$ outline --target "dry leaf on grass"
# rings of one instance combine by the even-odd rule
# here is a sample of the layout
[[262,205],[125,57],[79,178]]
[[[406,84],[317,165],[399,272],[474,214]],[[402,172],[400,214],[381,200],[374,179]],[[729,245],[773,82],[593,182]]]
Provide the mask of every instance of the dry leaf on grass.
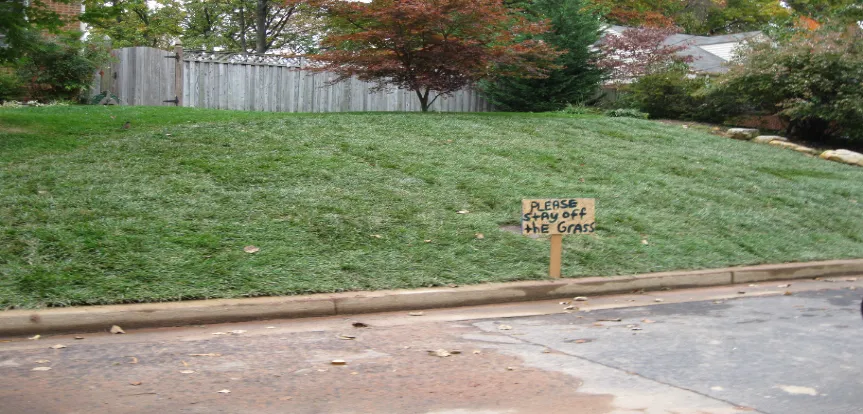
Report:
[[252,245],[248,245],[243,248],[243,251],[249,254],[253,254],[259,252],[260,250],[260,248],[256,246]]
[[142,384],[142,382],[140,381],[136,381],[128,383],[133,386],[138,386]]
[[217,393],[226,394],[232,393],[231,392],[231,391],[227,389],[222,389],[224,390],[217,391]]
[[474,349],[473,354],[478,355],[482,353],[480,350],[475,350]]
[[61,349],[66,348],[66,346],[62,344],[57,344],[50,347],[52,349]]
[[431,243],[432,241],[433,240],[427,239],[422,241],[425,243]]
[[32,368],[31,371],[48,371],[52,369],[51,367],[34,367],[36,368]]
[[444,357],[448,357],[452,355],[450,352],[444,349],[440,349],[436,350],[433,350],[427,351],[429,355],[433,356]]
[[468,210],[460,210],[456,212],[459,214],[467,214],[471,212]]
[[41,337],[41,335],[37,335],[39,334],[35,335],[32,337],[27,338],[30,340],[39,340]]
[[383,236],[379,234],[373,234],[370,236],[377,239],[381,239]]
[[484,239],[484,235],[481,233],[476,233],[475,236],[476,239]]
[[110,329],[110,333],[115,334],[125,334],[125,332],[121,327],[117,325],[113,325]]
[[80,336],[75,336],[74,339],[77,340],[81,340],[85,339],[84,337]]

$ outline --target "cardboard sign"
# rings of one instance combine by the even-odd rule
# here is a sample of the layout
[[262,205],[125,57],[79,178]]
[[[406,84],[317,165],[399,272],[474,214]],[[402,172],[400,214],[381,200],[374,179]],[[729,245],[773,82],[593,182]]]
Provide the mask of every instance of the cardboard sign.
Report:
[[524,235],[531,235],[580,234],[589,234],[595,232],[595,199],[576,199],[566,198],[564,199],[527,199],[522,201],[522,229]]

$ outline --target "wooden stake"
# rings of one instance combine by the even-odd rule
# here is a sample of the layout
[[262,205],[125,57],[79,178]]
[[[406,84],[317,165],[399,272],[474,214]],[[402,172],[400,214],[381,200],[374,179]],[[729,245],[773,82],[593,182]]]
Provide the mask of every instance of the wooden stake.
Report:
[[549,270],[549,276],[556,279],[561,277],[562,246],[562,234],[552,234],[551,237],[550,265]]

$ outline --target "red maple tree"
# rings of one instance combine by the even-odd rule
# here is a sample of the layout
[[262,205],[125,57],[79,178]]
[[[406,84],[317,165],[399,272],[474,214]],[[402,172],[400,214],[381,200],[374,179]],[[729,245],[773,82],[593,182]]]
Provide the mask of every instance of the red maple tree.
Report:
[[336,72],[336,82],[352,77],[377,84],[376,89],[380,90],[392,86],[414,91],[425,113],[438,97],[448,95],[492,74],[543,77],[547,71],[554,68],[552,61],[561,53],[546,44],[530,37],[548,31],[547,22],[531,22],[504,6],[502,0],[373,0],[369,3],[330,0],[323,5],[336,23],[335,29],[322,40],[322,52],[309,57],[320,64],[316,69]]
[[597,66],[606,70],[612,83],[628,83],[642,76],[665,69],[676,63],[690,63],[694,60],[692,56],[679,55],[678,53],[688,47],[688,43],[668,44],[664,43],[667,38],[676,32],[670,28],[642,27],[628,29],[619,35],[613,34],[606,35],[599,47],[601,54]]

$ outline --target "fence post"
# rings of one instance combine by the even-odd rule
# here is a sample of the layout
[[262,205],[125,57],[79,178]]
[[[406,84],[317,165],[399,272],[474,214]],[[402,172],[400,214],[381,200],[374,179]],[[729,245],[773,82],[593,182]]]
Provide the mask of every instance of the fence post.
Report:
[[176,105],[179,107],[183,107],[183,71],[184,67],[182,42],[178,39],[174,45],[174,51],[176,56],[176,60],[174,84],[176,101]]

